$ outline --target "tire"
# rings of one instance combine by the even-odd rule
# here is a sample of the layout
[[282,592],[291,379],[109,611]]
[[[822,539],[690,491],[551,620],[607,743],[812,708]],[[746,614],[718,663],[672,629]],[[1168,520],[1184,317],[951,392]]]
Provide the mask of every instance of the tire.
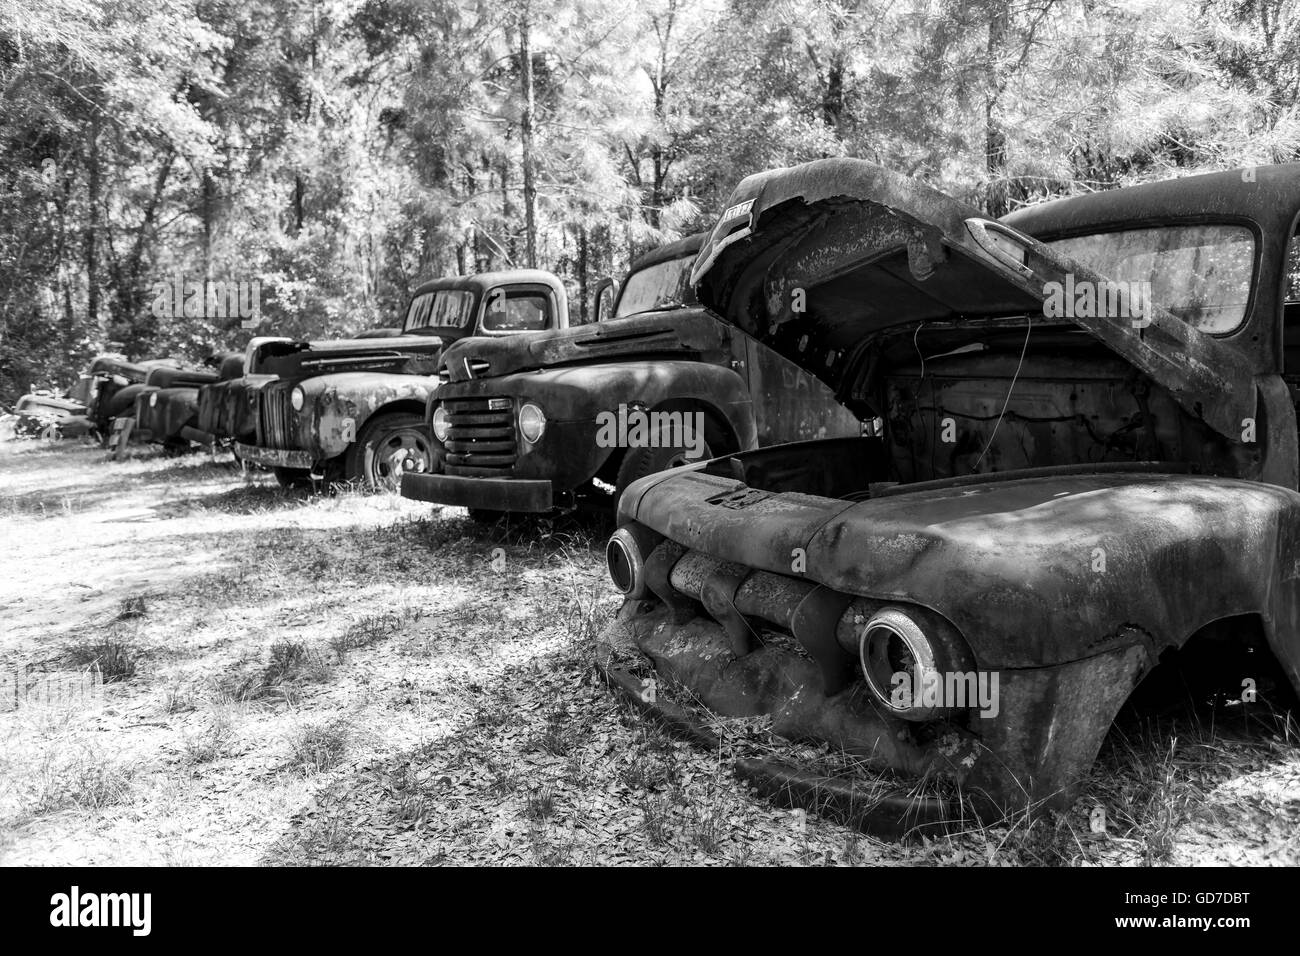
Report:
[[281,487],[288,489],[310,486],[312,482],[309,470],[276,466],[272,468],[273,474]]
[[345,454],[345,479],[360,482],[370,488],[398,491],[401,476],[405,471],[426,472],[431,471],[433,459],[430,439],[425,430],[423,415],[407,412],[393,412],[372,417],[362,428],[356,440]]
[[705,442],[702,455],[698,458],[687,459],[687,449],[682,447],[635,448],[628,451],[620,465],[617,476],[614,499],[615,505],[628,485],[643,477],[683,464],[707,460],[714,457],[709,447]]
[[506,516],[507,512],[498,511],[489,509],[473,508],[468,509],[469,518],[474,522],[485,525],[493,525]]

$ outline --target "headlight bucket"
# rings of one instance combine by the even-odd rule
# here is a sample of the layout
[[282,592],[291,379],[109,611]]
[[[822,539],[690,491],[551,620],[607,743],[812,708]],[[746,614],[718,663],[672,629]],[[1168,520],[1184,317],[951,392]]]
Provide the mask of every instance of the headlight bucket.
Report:
[[631,523],[618,528],[611,536],[607,544],[606,552],[607,564],[611,580],[628,600],[641,600],[649,595],[645,574],[646,562],[650,554],[663,540],[663,536],[642,525]]
[[431,429],[436,440],[441,443],[445,443],[449,435],[451,425],[449,415],[444,405],[440,404],[435,407],[431,417]]
[[[866,622],[856,627],[858,656],[864,679],[873,696],[893,716],[912,721],[923,721],[955,714],[959,709],[941,693],[947,685],[949,676],[974,672],[970,651],[951,625],[937,615],[920,608],[893,606],[877,607]],[[927,689],[937,692],[935,696],[925,693]],[[928,686],[927,681],[938,681]]]
[[298,386],[294,386],[290,393],[290,404],[295,411],[301,411],[305,404],[305,394],[302,388]]
[[540,407],[532,403],[525,403],[520,407],[518,415],[518,427],[523,438],[530,444],[535,444],[543,436],[547,422],[545,416]]

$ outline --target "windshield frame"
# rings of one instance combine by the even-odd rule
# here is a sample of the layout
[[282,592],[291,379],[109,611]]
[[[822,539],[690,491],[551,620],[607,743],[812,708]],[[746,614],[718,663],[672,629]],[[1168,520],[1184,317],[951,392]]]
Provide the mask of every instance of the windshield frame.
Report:
[[[1031,238],[1053,250],[1057,255],[1064,254],[1050,244],[1063,240],[1141,230],[1195,226],[1227,226],[1244,227],[1252,238],[1253,246],[1249,290],[1240,320],[1232,329],[1224,331],[1209,331],[1187,323],[1199,333],[1217,339],[1231,339],[1250,330],[1257,320],[1255,313],[1260,291],[1259,286],[1265,241],[1260,224],[1255,219],[1245,216],[1196,214],[1198,215],[1136,218],[1107,224],[1106,228],[1084,227],[1037,235],[1026,233]],[[1157,299],[1153,304],[1167,309],[1167,304]],[[1080,265],[1098,271],[1093,265],[1080,261]],[[1105,278],[1112,279],[1117,277],[1103,274]]]
[[620,284],[616,295],[611,307],[610,320],[655,312],[667,311],[690,306],[687,302],[679,302],[622,314],[619,310],[630,282],[638,276],[667,264],[674,263],[682,264],[686,287],[691,288],[689,276],[698,253],[689,253],[682,256],[665,259],[644,266],[628,274]]

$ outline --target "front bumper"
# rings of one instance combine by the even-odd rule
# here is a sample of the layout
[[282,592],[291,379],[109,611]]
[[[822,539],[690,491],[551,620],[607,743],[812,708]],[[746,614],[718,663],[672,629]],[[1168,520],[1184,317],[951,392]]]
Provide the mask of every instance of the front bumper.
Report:
[[513,513],[540,513],[552,510],[554,506],[551,481],[507,478],[477,478],[432,474],[407,473],[403,475],[400,490],[403,497],[438,504]]
[[827,691],[820,666],[810,657],[778,642],[765,642],[742,654],[721,625],[709,617],[675,610],[659,602],[630,600],[602,636],[601,645],[635,652],[652,666],[662,684],[683,688],[713,714],[734,718],[771,717],[771,732],[791,740],[821,743],[860,758],[865,765],[911,781],[925,780],[938,784],[941,792],[963,796],[980,819],[992,820],[1017,809],[1046,806],[1061,810],[1073,802],[1115,714],[1143,670],[1147,655],[1140,645],[1105,652],[1086,659],[1048,667],[1000,670],[995,713],[921,722],[905,721],[882,710],[860,679],[835,692]]
[[259,447],[236,442],[233,447],[237,455],[244,460],[267,467],[279,467],[309,470],[315,466],[316,458],[311,452],[297,449],[279,449]]

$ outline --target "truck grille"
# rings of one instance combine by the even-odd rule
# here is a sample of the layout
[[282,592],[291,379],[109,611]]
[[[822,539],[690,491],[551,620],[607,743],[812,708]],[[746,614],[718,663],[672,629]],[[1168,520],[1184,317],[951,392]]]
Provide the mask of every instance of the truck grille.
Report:
[[280,387],[270,386],[260,389],[258,393],[259,409],[257,431],[259,445],[266,448],[283,449],[296,449],[301,447],[298,442],[297,427],[297,417],[289,402],[291,386],[287,384]]
[[451,426],[445,445],[444,467],[447,474],[466,477],[485,477],[510,475],[517,457],[513,405],[511,398],[448,399],[443,402]]

